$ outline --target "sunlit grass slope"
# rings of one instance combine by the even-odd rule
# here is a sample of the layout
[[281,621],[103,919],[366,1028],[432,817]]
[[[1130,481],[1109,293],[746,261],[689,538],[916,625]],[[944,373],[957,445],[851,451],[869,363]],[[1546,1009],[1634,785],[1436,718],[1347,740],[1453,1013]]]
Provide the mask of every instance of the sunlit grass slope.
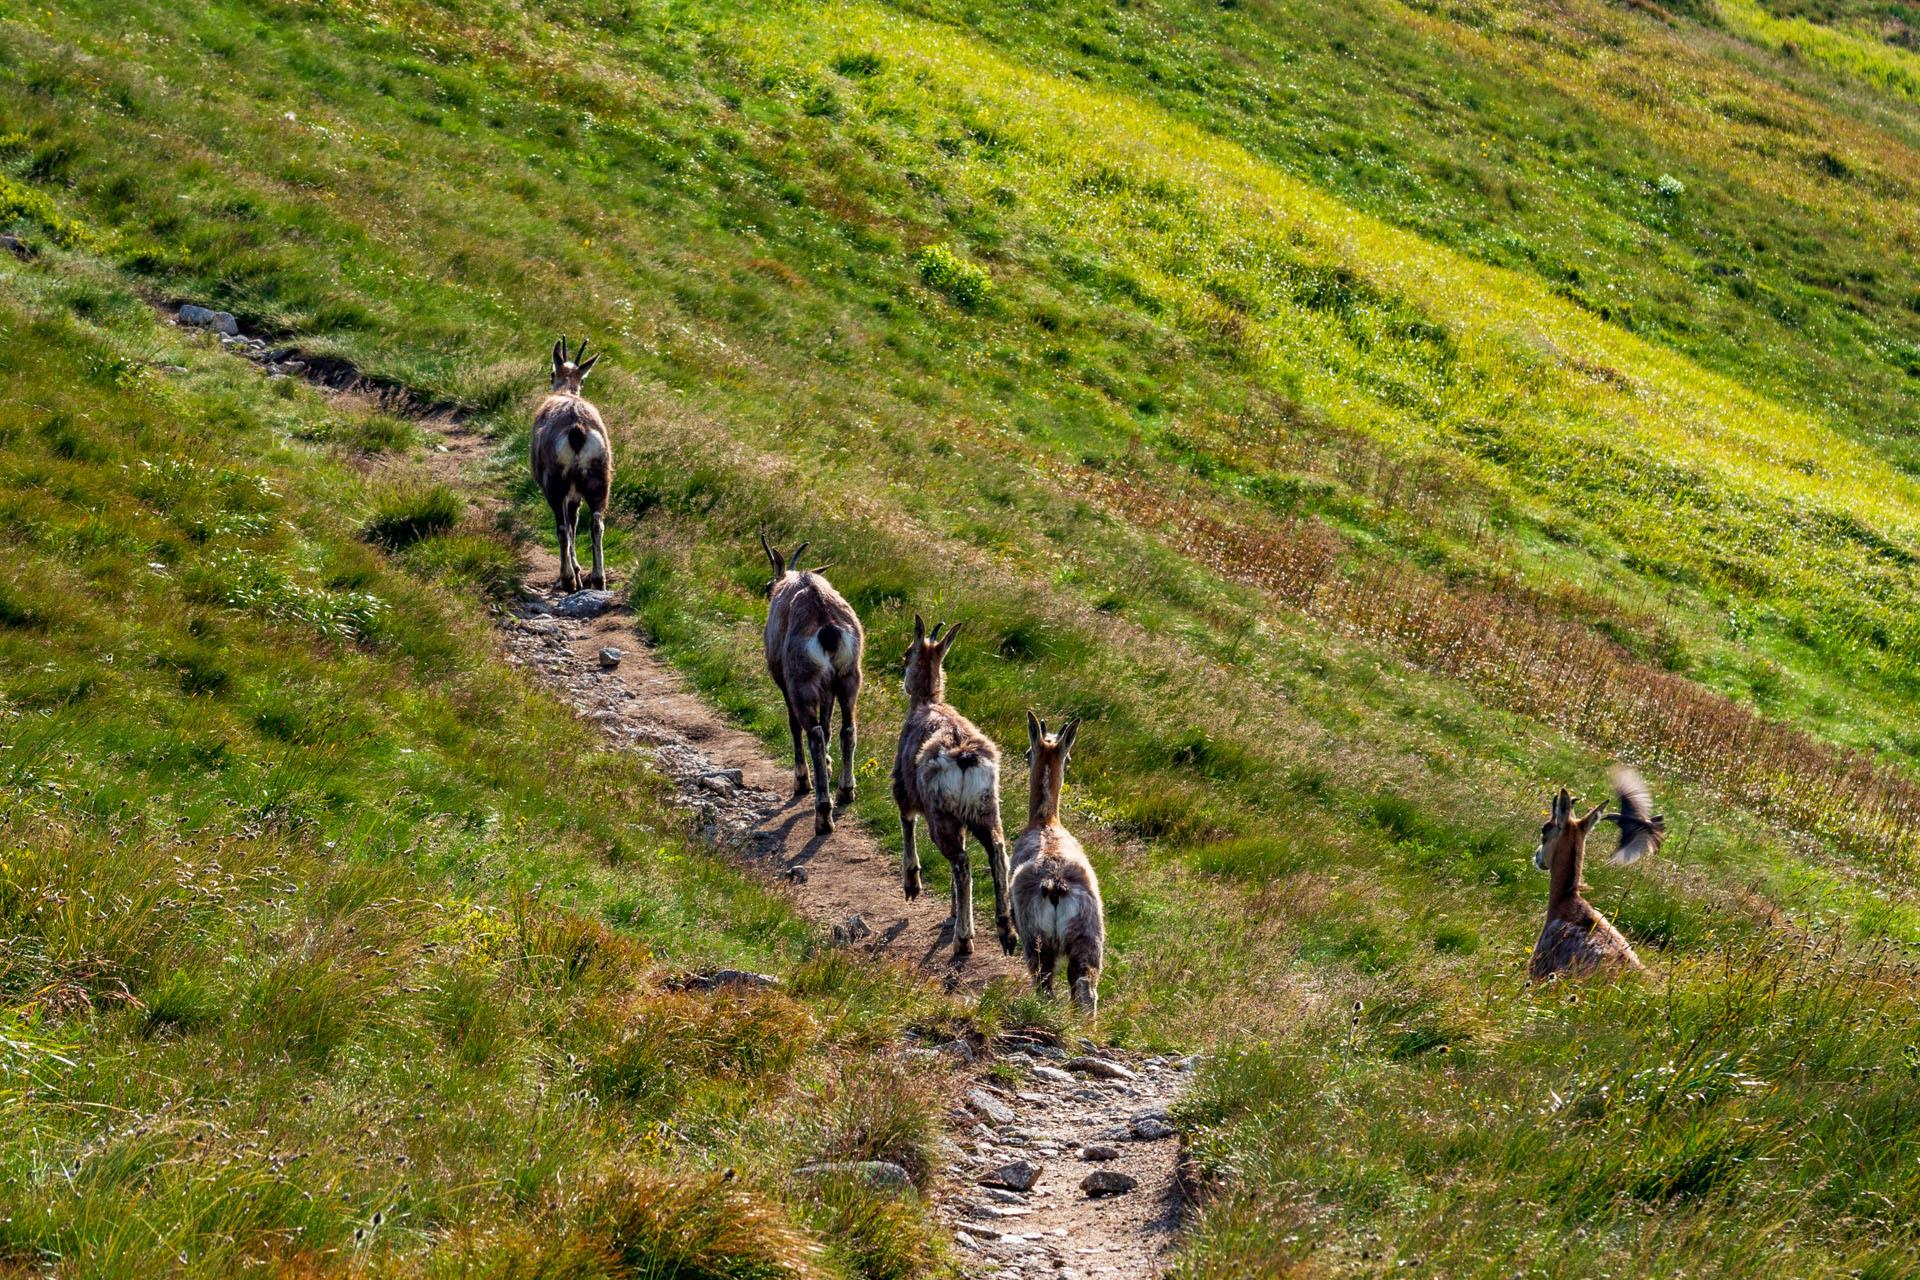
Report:
[[[485,525],[428,519],[403,541],[377,519],[419,491],[366,475],[332,440],[364,441],[379,422],[167,332],[116,277],[74,259],[43,273],[0,268],[0,366],[10,393],[0,412],[0,787],[0,1267],[22,1275],[555,1274],[899,1275],[926,1269],[936,1252],[919,1198],[793,1177],[798,1164],[824,1155],[899,1160],[923,1179],[931,1172],[935,1077],[904,1072],[888,1043],[903,1023],[948,1012],[913,986],[806,954],[807,931],[772,897],[689,846],[654,774],[508,674],[471,598],[514,553]],[[681,968],[718,963],[779,971],[786,991],[704,994],[667,985]],[[366,522],[420,573],[397,569],[361,535]]]
[[[8,287],[44,290],[98,256],[154,294],[227,304],[254,327],[466,410],[501,442],[500,484],[515,487],[525,399],[555,332],[590,332],[609,354],[596,381],[621,453],[613,563],[654,634],[730,709],[777,737],[777,717],[755,655],[762,530],[816,541],[870,626],[867,777],[877,779],[900,704],[891,670],[916,612],[970,623],[952,670],[955,699],[1014,748],[1028,707],[1087,716],[1070,802],[1106,883],[1113,944],[1102,1033],[1219,1054],[1191,1110],[1203,1170],[1222,1185],[1182,1258],[1192,1274],[1425,1270],[1456,1275],[1907,1271],[1915,1242],[1911,1086],[1913,902],[1882,870],[1910,864],[1912,815],[1888,809],[1865,836],[1844,822],[1867,778],[1896,799],[1913,755],[1911,389],[1899,352],[1914,339],[1906,125],[1870,90],[1699,25],[1588,3],[1570,9],[1163,5],[909,13],[887,7],[238,4],[0,10],[9,216],[45,249]],[[1529,992],[1521,981],[1543,888],[1523,867],[1539,798],[1559,779],[1591,792],[1617,748],[1648,763],[1677,836],[1653,867],[1593,870],[1595,898],[1647,955],[1653,975],[1620,991]],[[1609,672],[1732,727],[1711,742],[1594,720],[1589,682]],[[1501,692],[1498,650],[1540,637],[1604,660],[1525,698]],[[1735,788],[1708,760],[1761,731],[1760,713],[1815,732]],[[465,592],[435,598],[458,620],[494,577],[479,544],[463,556],[398,553]],[[1494,676],[1429,644],[1446,598],[1482,618]],[[864,816],[891,835],[883,786],[866,788]],[[607,1125],[647,1113],[602,1098]]]

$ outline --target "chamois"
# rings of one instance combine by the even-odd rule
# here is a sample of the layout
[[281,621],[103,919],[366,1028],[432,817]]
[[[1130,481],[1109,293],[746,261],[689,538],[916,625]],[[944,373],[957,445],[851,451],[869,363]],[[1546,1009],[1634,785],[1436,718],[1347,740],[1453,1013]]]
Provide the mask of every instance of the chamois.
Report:
[[933,843],[950,864],[956,959],[972,954],[974,932],[971,867],[965,840],[969,832],[986,849],[994,885],[996,934],[1005,953],[1014,954],[1018,942],[1009,917],[1007,855],[1000,819],[998,751],[991,739],[945,701],[944,658],[962,628],[957,623],[941,638],[942,623],[928,637],[923,620],[916,613],[914,637],[905,659],[905,688],[910,706],[901,732],[892,775],[893,796],[900,813],[904,840],[902,872],[904,895],[911,901],[922,891],[921,868],[916,847],[916,818],[925,817]]
[[[786,563],[762,534],[761,542],[774,570],[763,649],[769,673],[785,699],[794,746],[795,796],[809,789],[809,760],[815,797],[815,834],[831,833],[835,803],[843,808],[853,802],[856,740],[856,704],[862,677],[863,628],[853,609],[818,570],[799,570],[799,558],[809,544],[803,542]],[[830,781],[828,749],[833,706],[837,700],[841,711],[839,790],[834,802],[829,801]]]
[[604,510],[610,492],[613,462],[609,435],[597,408],[581,396],[581,386],[599,356],[580,361],[588,345],[585,339],[569,359],[564,335],[553,348],[551,392],[536,412],[531,444],[532,476],[546,498],[554,515],[561,560],[560,586],[569,593],[580,588],[580,568],[575,551],[575,534],[580,505],[584,501],[590,511],[593,570],[587,584],[598,589],[606,586],[604,555]]
[[1596,806],[1582,818],[1573,817],[1577,802],[1564,787],[1559,790],[1534,857],[1536,866],[1551,873],[1548,917],[1531,956],[1530,977],[1539,982],[1563,973],[1575,974],[1614,968],[1638,970],[1644,967],[1623,935],[1579,894],[1586,839],[1601,818],[1602,806]]
[[1013,848],[1011,894],[1014,923],[1022,943],[1027,967],[1039,992],[1051,996],[1057,959],[1064,954],[1074,1002],[1090,1015],[1097,1012],[1097,987],[1103,956],[1104,914],[1097,876],[1079,841],[1060,824],[1059,811],[1065,772],[1080,720],[1071,718],[1056,735],[1048,735],[1045,722],[1028,711],[1030,800],[1027,824]]

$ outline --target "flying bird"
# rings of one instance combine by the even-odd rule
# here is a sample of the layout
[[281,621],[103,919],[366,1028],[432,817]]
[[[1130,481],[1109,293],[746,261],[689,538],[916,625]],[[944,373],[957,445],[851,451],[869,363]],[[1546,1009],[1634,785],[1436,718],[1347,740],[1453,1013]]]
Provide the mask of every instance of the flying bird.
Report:
[[1634,769],[1617,765],[1610,776],[1618,801],[1618,812],[1605,813],[1602,820],[1618,825],[1620,844],[1609,860],[1611,865],[1629,864],[1660,847],[1665,837],[1666,826],[1664,816],[1651,813],[1652,801],[1644,780]]

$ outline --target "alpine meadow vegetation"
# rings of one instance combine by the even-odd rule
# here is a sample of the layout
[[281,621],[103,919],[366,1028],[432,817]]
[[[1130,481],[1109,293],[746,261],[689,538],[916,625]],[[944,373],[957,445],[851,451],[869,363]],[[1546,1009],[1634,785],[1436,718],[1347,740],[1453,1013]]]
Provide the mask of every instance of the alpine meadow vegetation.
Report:
[[[1913,6],[1834,0],[1020,0],[223,0],[1,1],[0,282],[0,1270],[59,1275],[923,1276],[955,1265],[926,1200],[949,1102],[943,1068],[901,1064],[903,1032],[976,1033],[1025,1022],[1204,1059],[1179,1111],[1198,1197],[1169,1265],[1175,1275],[1908,1275],[1920,1271],[1919,634],[1920,158]],[[524,458],[554,336],[585,331],[603,357],[592,390],[620,461],[606,510],[608,571],[661,651],[780,754],[789,726],[760,659],[768,540],[812,547],[866,627],[856,818],[899,852],[885,775],[915,611],[964,625],[947,698],[1000,744],[1013,797],[1027,713],[1082,720],[1061,809],[1097,869],[1107,916],[1097,1025],[1008,984],[970,995],[850,958],[766,886],[695,840],[660,776],[505,665],[487,617],[520,589],[520,548],[552,534]],[[1595,802],[1614,759],[1644,772],[1669,821],[1660,855],[1623,869],[1590,859],[1588,896],[1648,968],[1622,982],[1527,983],[1547,887],[1529,866],[1542,806],[1561,784]],[[318,370],[350,367],[377,396],[262,373],[156,309],[217,306]],[[483,437],[498,517],[432,471],[429,416]],[[904,1194],[795,1174],[816,1157],[895,1160],[917,1183]],[[720,965],[779,973],[778,991],[699,992],[680,976]]]

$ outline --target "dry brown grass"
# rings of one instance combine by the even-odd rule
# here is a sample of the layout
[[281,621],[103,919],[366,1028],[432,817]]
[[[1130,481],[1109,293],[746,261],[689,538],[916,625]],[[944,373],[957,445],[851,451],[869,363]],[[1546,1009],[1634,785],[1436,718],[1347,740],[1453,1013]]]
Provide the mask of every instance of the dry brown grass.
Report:
[[1137,469],[1119,472],[1077,466],[1071,485],[1120,518],[1154,533],[1197,563],[1363,639],[1383,644],[1410,661],[1467,683],[1489,701],[1552,725],[1601,750],[1696,780],[1739,802],[1883,868],[1909,868],[1920,845],[1920,783],[1864,752],[1844,750],[1636,657],[1586,624],[1569,620],[1537,594],[1515,586],[1466,587],[1404,564],[1347,566],[1350,549],[1340,535],[1311,517],[1260,525],[1220,512]]

